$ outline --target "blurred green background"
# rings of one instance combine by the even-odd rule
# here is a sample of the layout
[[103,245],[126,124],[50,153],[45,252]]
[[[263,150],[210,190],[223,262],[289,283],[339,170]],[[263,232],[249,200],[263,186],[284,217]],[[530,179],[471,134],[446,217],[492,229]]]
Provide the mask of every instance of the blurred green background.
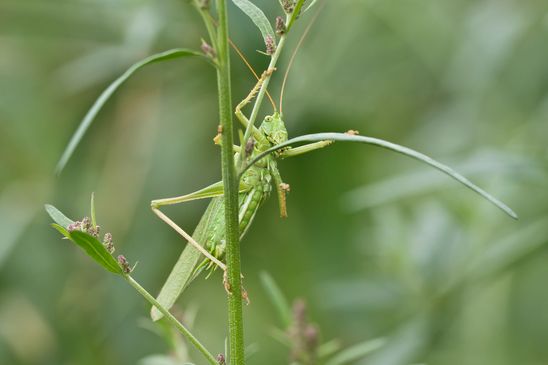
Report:
[[[541,0],[329,0],[298,55],[288,81],[283,113],[290,135],[351,129],[417,149],[453,166],[515,209],[521,218],[516,222],[454,181],[410,159],[374,147],[341,144],[279,164],[284,179],[291,184],[288,220],[279,219],[275,198],[264,206],[242,244],[244,280],[253,304],[245,308],[246,342],[258,344],[260,351],[249,360],[253,364],[287,364],[288,351],[269,336],[277,318],[258,277],[261,270],[269,271],[289,298],[305,297],[324,339],[338,338],[346,346],[382,336],[387,344],[358,364],[379,365],[416,364],[548,364],[548,315],[548,2]],[[154,294],[158,292],[184,243],[149,211],[149,200],[191,192],[220,179],[220,151],[212,142],[218,124],[215,75],[211,67],[193,58],[153,65],[135,75],[105,107],[60,178],[53,175],[55,164],[83,115],[102,90],[130,64],[154,52],[177,47],[198,48],[206,33],[196,12],[185,1],[73,0],[0,0],[0,364],[137,364],[147,355],[169,351],[162,339],[145,328],[148,306],[128,285],[102,270],[52,230],[42,204],[50,201],[75,219],[88,214],[90,192],[95,191],[99,224],[113,233],[119,251],[139,263],[135,277]],[[219,273],[208,280],[198,279],[185,294],[179,306],[196,310],[195,331],[215,352],[221,352],[226,334],[225,296]],[[265,47],[252,23],[231,4],[231,35],[259,72],[266,66],[267,58],[254,51]],[[177,222],[191,232],[207,204],[198,201],[167,210]],[[234,102],[242,99],[255,82],[240,60],[233,55]],[[282,71],[310,15],[298,24],[279,67]],[[280,13],[277,0],[256,1],[271,19]],[[278,94],[282,72],[277,73],[271,85],[274,96]]]

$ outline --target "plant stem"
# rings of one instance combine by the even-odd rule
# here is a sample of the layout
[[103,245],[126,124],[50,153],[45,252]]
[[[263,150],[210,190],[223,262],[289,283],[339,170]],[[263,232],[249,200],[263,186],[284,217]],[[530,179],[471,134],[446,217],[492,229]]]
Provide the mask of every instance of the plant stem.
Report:
[[201,352],[211,365],[219,365],[216,359],[194,335],[180,322],[166,309],[145,289],[136,281],[129,275],[123,275],[127,282],[137,290],[145,299],[159,310],[165,317],[170,322],[174,325],[181,334]]
[[[265,78],[263,83],[260,88],[255,100],[251,114],[249,118],[249,123],[244,134],[244,143],[250,138],[252,130],[256,120],[261,105],[268,87],[271,78],[271,74]],[[267,70],[274,70],[281,53],[287,37],[287,33],[281,36],[274,53],[271,57]],[[238,166],[241,167],[246,158],[245,151],[240,155],[240,158],[238,162]],[[292,18],[289,16],[286,17],[286,22]]]
[[208,10],[209,9],[204,9],[199,3],[198,1],[194,1],[193,3],[198,12],[202,18],[202,19],[207,30],[210,41],[215,49],[216,51],[216,34],[215,25]]
[[219,102],[219,111],[221,124],[222,144],[222,175],[224,187],[226,242],[227,279],[230,292],[228,299],[229,345],[229,357],[231,365],[244,365],[244,345],[241,285],[240,250],[238,215],[238,187],[237,176],[234,162],[231,88],[227,9],[225,0],[217,0],[218,24],[217,38],[218,66],[217,71]]

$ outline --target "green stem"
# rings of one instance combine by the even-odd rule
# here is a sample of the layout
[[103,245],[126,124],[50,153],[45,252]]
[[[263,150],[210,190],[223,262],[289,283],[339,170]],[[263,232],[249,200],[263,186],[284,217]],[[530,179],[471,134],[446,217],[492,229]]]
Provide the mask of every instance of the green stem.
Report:
[[[260,106],[261,106],[269,84],[271,77],[270,73],[265,79],[259,90],[257,95],[255,101],[251,114],[249,118],[249,123],[247,127],[245,132],[243,142],[247,141],[250,137],[259,112]],[[274,70],[286,41],[287,36],[287,32],[281,36],[276,49],[272,56],[269,64],[267,70]],[[245,151],[240,155],[240,158],[238,162],[238,166],[241,167],[246,158]],[[286,22],[292,18],[289,16],[286,17]]]
[[124,275],[124,277],[128,283],[132,286],[150,303],[157,308],[178,331],[191,343],[203,354],[210,364],[215,365],[219,365],[216,359],[186,327],[181,323],[166,309],[145,289],[136,281],[129,275]]
[[218,66],[217,72],[219,101],[219,109],[222,137],[222,175],[224,186],[226,241],[227,280],[231,292],[228,296],[229,349],[230,365],[244,365],[243,309],[242,311],[240,252],[238,215],[238,187],[237,176],[234,161],[231,89],[229,48],[228,27],[228,20],[226,0],[217,0],[218,22],[217,38]]
[[194,1],[193,3],[201,17],[207,30],[210,41],[212,43],[212,47],[217,51],[216,36],[215,25],[211,16],[208,9],[206,9],[202,8],[202,7],[198,1]]
[[304,4],[305,0],[298,0],[292,13],[287,24],[287,32],[289,32],[292,27],[294,23],[297,19],[300,14],[302,8]]

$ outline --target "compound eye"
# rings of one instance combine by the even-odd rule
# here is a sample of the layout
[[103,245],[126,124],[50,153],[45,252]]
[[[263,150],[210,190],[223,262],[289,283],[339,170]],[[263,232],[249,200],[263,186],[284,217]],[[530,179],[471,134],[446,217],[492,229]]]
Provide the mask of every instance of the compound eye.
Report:
[[271,116],[267,116],[265,119],[266,122],[272,122],[273,118]]

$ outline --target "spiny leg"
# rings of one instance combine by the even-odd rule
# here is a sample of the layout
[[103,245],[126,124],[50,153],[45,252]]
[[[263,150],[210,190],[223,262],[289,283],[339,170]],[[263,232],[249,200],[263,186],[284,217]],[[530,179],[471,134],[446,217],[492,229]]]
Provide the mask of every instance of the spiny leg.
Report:
[[222,269],[226,273],[226,265],[220,261],[216,258],[201,245],[196,241],[186,232],[166,215],[157,208],[152,207],[153,212],[163,221],[171,227],[197,249],[201,253],[212,262]]
[[226,265],[216,258],[179,226],[159,209],[161,206],[172,205],[189,201],[220,196],[223,195],[223,186],[222,182],[218,182],[198,191],[182,196],[171,198],[153,200],[151,203],[151,208],[156,215],[163,221],[171,227],[207,258],[223,270],[226,271]]
[[[151,203],[151,208],[156,215],[183,237],[196,249],[212,262],[223,270],[223,282],[225,289],[230,294],[226,279],[226,265],[216,258],[200,244],[158,208],[162,207],[160,206],[172,205],[194,200],[218,197],[224,194],[222,181],[213,184],[195,192],[181,196],[169,198],[153,200]],[[245,183],[240,183],[239,192],[244,192],[250,189]]]
[[287,211],[286,196],[290,189],[289,184],[283,182],[277,166],[272,166],[270,169],[276,188],[277,192],[279,206],[280,212],[280,216],[283,218],[287,218]]
[[319,149],[323,148],[335,142],[330,140],[324,140],[326,141],[321,141],[303,145],[298,147],[290,148],[283,150],[279,153],[279,157],[283,159],[296,156],[310,152]]
[[[274,69],[269,69],[264,71],[260,78],[249,94],[236,106],[235,111],[235,115],[245,128],[247,128],[250,122],[247,118],[243,113],[242,110],[247,104],[251,102],[258,92],[266,79],[268,77],[276,70]],[[254,126],[252,131],[253,135],[257,140],[262,142],[265,139],[261,132]]]

